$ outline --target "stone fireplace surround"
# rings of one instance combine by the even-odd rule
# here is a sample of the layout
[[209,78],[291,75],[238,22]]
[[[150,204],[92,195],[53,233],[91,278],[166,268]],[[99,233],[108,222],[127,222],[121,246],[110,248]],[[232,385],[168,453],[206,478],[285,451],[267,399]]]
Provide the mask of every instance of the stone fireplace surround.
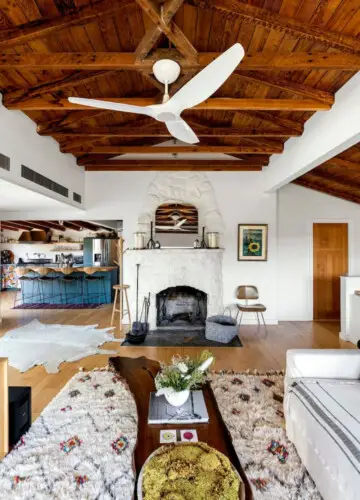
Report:
[[150,292],[150,302],[149,321],[151,330],[155,330],[157,326],[156,295],[167,288],[179,286],[188,286],[207,293],[207,316],[221,313],[223,309],[223,291],[222,264],[223,250],[174,248],[165,248],[153,250],[128,250],[124,255],[124,283],[130,284],[129,299],[133,321],[135,320],[136,304],[136,264],[140,264],[139,277],[139,316],[140,314],[143,300]]

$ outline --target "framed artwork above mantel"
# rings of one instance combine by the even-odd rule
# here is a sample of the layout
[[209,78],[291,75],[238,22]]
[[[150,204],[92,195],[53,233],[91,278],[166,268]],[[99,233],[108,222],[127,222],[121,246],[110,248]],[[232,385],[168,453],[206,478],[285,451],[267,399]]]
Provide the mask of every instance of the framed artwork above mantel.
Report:
[[268,255],[268,224],[238,224],[238,261],[267,261]]

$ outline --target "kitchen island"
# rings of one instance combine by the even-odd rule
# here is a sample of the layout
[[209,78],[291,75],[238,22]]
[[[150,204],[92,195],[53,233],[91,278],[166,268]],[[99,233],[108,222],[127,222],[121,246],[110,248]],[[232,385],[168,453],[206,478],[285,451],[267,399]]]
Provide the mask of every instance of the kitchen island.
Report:
[[16,272],[21,289],[16,299],[16,305],[36,306],[47,305],[51,304],[55,306],[68,305],[79,306],[83,305],[111,303],[113,299],[113,285],[118,283],[118,266],[84,266],[80,265],[63,267],[54,265],[38,266],[37,265],[26,265],[16,266]]

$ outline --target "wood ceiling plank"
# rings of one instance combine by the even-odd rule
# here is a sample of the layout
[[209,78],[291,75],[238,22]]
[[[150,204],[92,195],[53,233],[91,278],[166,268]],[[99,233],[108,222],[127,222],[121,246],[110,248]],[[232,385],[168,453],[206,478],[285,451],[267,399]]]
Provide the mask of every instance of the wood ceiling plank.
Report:
[[23,88],[13,92],[9,92],[4,95],[4,102],[5,106],[11,102],[17,102],[42,95],[42,94],[56,92],[68,88],[73,88],[77,86],[90,83],[99,78],[113,74],[115,71],[108,71],[90,72],[88,73],[77,71],[72,74],[53,81],[45,82],[37,85],[33,87]]
[[[87,70],[91,71],[108,70],[126,70],[151,69],[154,63],[161,58],[170,58],[178,61],[182,68],[201,68],[206,66],[221,54],[213,52],[198,54],[198,61],[182,59],[175,50],[167,49],[153,51],[145,60],[140,62],[136,60],[136,54],[129,52],[92,52],[38,53],[14,54],[0,53],[0,71],[11,69],[36,71],[41,70]],[[350,71],[358,71],[360,67],[360,54],[342,54],[330,52],[306,52],[290,53],[269,52],[261,53],[246,54],[238,68],[243,71],[273,71],[274,69],[291,71],[295,69],[300,70],[316,69]]]
[[279,77],[270,77],[265,73],[248,71],[250,72],[241,72],[241,70],[235,70],[234,75],[243,79],[252,81],[290,93],[306,98],[315,99],[326,103],[330,105],[334,104],[334,96],[332,93],[328,92],[295,82]]
[[[283,111],[311,111],[328,110],[332,107],[326,103],[311,99],[303,99],[299,100],[293,99],[248,99],[226,98],[209,98],[202,103],[190,109],[193,110],[224,110],[228,111],[251,110],[263,110],[268,111],[272,110]],[[40,111],[44,110],[51,111],[67,110],[72,111],[79,111],[95,109],[84,105],[77,105],[70,102],[66,99],[49,99],[42,97],[38,97],[22,101],[9,104],[8,109],[13,109],[25,111]],[[102,101],[107,102],[116,102],[140,106],[146,106],[158,104],[158,99],[154,98],[144,98],[140,97],[124,98],[103,98]]]
[[270,113],[264,112],[251,112],[241,111],[236,113],[232,121],[233,126],[238,126],[238,121],[241,121],[241,116],[243,115],[250,118],[255,118],[261,120],[262,123],[274,127],[286,128],[302,134],[304,127],[302,123],[293,121],[286,118],[274,115]]
[[268,154],[281,153],[283,150],[283,143],[276,143],[274,144],[261,144],[250,146],[235,146],[231,145],[227,146],[210,146],[212,145],[202,146],[193,145],[185,146],[162,146],[158,147],[154,146],[112,146],[80,147],[72,151],[73,155],[88,154],[145,154],[143,155],[154,154],[193,153],[205,153],[240,154]]
[[[121,9],[132,3],[130,0],[105,0],[92,5],[87,5],[77,11],[54,18],[39,20],[35,22],[26,24],[22,24],[14,28],[0,32],[0,50],[18,45],[26,44],[36,39],[51,35],[61,30],[80,24],[88,23],[101,17],[112,15]],[[23,18],[20,22],[24,23],[26,22]],[[14,5],[10,6],[13,12]]]
[[221,0],[214,2],[210,2],[207,0],[189,0],[190,4],[206,9],[211,9],[218,12],[235,17],[240,17],[242,20],[254,25],[269,29],[276,29],[290,35],[324,45],[342,51],[356,53],[360,52],[360,40],[350,36],[339,33],[335,31],[331,31],[311,25],[298,19],[290,17],[285,17],[276,13],[251,5],[240,0]]
[[360,203],[360,195],[351,194],[340,189],[332,188],[320,182],[317,182],[313,180],[309,180],[301,177],[291,182],[293,183],[322,193],[340,198],[349,201],[356,203]]

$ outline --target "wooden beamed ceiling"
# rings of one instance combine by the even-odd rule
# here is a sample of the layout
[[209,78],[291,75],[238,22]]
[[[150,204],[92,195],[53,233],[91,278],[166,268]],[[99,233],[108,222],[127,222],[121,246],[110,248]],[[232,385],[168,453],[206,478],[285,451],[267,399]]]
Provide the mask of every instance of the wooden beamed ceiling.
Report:
[[360,142],[352,147],[317,167],[293,181],[294,184],[308,188],[346,200],[360,204]]
[[[4,105],[10,110],[21,110],[36,122],[39,135],[51,135],[58,141],[62,152],[73,153],[87,170],[210,170],[258,170],[267,165],[271,154],[282,152],[284,143],[288,138],[301,135],[306,121],[314,112],[329,110],[334,102],[334,95],[360,67],[360,6],[358,0],[280,0],[272,1],[220,0],[213,2],[205,0],[54,0],[0,1],[0,84]],[[198,146],[162,146],[162,153],[224,153],[236,158],[213,161],[172,159],[150,160],[148,155],[157,152],[154,146],[172,138],[163,124],[144,117],[72,105],[67,99],[70,95],[143,105],[161,102],[163,88],[152,74],[152,64],[161,57],[178,60],[182,74],[169,90],[172,95],[200,70],[235,42],[240,42],[245,50],[245,57],[233,74],[215,94],[203,103],[182,114],[201,140]],[[128,153],[146,154],[145,160],[110,159]]]
[[30,220],[9,220],[5,221],[0,221],[0,228],[16,231],[30,230],[34,229],[47,231],[50,230],[57,230],[63,232],[67,229],[78,231],[89,230],[95,232],[102,230],[105,230],[111,232],[112,230],[107,227],[95,222],[83,221],[66,221],[68,220],[60,221],[47,221],[38,220],[34,221]]

